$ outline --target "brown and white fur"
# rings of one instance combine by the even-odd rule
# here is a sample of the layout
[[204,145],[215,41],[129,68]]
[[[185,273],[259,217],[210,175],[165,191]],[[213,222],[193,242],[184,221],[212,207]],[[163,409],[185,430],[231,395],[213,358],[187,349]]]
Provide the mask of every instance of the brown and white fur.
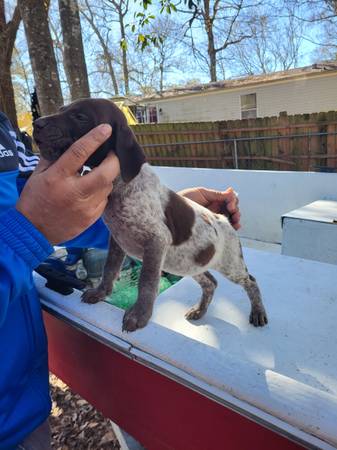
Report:
[[[114,187],[103,215],[103,219],[111,233],[108,254],[101,283],[97,288],[86,290],[81,299],[87,303],[95,303],[102,300],[112,292],[113,284],[118,276],[126,253],[143,261],[139,284],[138,299],[134,305],[126,311],[123,320],[123,331],[133,331],[146,325],[151,317],[155,299],[157,295],[161,271],[165,271],[179,276],[191,276],[201,285],[202,293],[201,300],[186,313],[186,319],[197,320],[205,314],[213,296],[217,283],[209,270],[216,270],[231,281],[242,286],[246,291],[251,303],[250,322],[256,326],[263,326],[268,322],[258,286],[254,277],[249,274],[243,259],[240,241],[229,221],[224,215],[214,213],[190,200],[180,196],[164,186],[146,161],[144,154],[127,124],[123,114],[110,101],[99,99],[84,99],[62,108],[58,114],[40,119],[34,123],[34,136],[44,157],[51,160],[57,159],[70,144],[98,124],[109,122],[113,128],[111,140],[96,151],[86,164],[94,166],[100,163],[109,151],[113,150],[119,158],[121,169],[121,175],[114,183]],[[59,139],[51,139],[49,129]]]

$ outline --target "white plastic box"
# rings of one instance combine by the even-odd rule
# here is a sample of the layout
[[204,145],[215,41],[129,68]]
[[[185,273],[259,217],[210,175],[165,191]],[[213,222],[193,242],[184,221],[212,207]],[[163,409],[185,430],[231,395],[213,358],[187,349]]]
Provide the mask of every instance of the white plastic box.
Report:
[[292,211],[282,216],[282,225],[283,229],[282,240],[282,254],[334,264],[337,264],[337,201],[319,200]]

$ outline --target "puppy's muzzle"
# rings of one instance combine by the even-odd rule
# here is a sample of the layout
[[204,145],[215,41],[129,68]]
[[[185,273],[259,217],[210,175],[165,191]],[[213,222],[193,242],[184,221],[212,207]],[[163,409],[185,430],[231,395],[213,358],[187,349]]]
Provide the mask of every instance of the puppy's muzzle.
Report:
[[40,118],[33,122],[34,129],[33,133],[33,137],[40,150],[41,155],[47,160],[54,161],[59,158],[62,153],[74,142],[70,137],[65,137],[62,129],[57,126],[49,124],[49,120],[44,118]]

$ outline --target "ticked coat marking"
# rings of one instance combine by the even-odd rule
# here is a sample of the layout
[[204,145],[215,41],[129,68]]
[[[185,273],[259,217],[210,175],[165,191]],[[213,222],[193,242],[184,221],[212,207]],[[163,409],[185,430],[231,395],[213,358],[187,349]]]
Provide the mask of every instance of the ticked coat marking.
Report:
[[[196,320],[204,315],[212,298],[217,284],[215,278],[210,274],[209,269],[216,270],[233,282],[241,285],[246,291],[251,303],[250,322],[257,326],[264,326],[267,322],[267,317],[256,280],[249,274],[243,259],[240,241],[229,221],[223,214],[215,214],[196,203],[175,193],[162,184],[146,160],[145,155],[127,124],[124,116],[117,107],[107,100],[97,99],[87,99],[77,101],[62,109],[58,114],[40,119],[34,123],[34,136],[44,157],[50,160],[55,160],[68,148],[70,143],[76,140],[94,127],[102,123],[110,123],[113,129],[111,138],[96,151],[85,165],[97,166],[112,149],[120,160],[121,174],[115,182],[102,218],[111,232],[108,255],[101,283],[97,288],[87,290],[82,297],[83,302],[92,303],[102,300],[112,292],[113,283],[117,278],[124,258],[127,254],[143,261],[139,283],[138,298],[135,304],[125,312],[123,320],[123,330],[133,331],[146,325],[151,316],[155,299],[157,295],[161,271],[183,276],[192,276],[202,287],[202,296],[199,302],[185,314],[187,319]],[[62,136],[61,140],[51,140],[48,131],[49,126],[54,131],[58,128],[58,136]]]
[[[104,213],[103,218],[117,244],[129,255],[142,260],[145,248],[155,236],[165,245],[165,255],[162,265],[162,270],[177,275],[196,275],[203,272],[206,265],[220,255],[214,249],[220,244],[218,235],[226,232],[230,235],[236,235],[223,216],[217,215],[189,200],[182,198],[161,184],[159,179],[148,164],[144,164],[138,176],[128,183],[124,183],[120,177],[115,184]],[[173,214],[172,210],[175,204],[172,200],[173,195],[183,202],[179,211]],[[209,216],[209,223],[206,223],[202,214]],[[185,220],[184,210],[186,209],[188,218]]]

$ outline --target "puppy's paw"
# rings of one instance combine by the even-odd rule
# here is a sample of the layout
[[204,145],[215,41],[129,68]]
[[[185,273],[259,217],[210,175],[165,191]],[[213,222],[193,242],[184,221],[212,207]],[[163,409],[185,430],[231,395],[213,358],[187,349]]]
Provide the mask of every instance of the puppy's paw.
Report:
[[123,319],[122,331],[131,332],[146,326],[151,316],[151,312],[149,313],[146,311],[141,311],[135,304],[125,312]]
[[261,326],[261,327],[267,324],[268,324],[268,320],[266,312],[264,308],[263,307],[259,307],[252,309],[249,320],[251,324],[252,324],[256,327]]
[[186,312],[185,317],[188,320],[198,320],[202,317],[203,317],[206,312],[206,310],[205,309],[201,309],[197,306],[195,306]]
[[85,303],[94,304],[105,299],[106,295],[105,291],[101,289],[97,288],[87,289],[81,296],[81,301]]

